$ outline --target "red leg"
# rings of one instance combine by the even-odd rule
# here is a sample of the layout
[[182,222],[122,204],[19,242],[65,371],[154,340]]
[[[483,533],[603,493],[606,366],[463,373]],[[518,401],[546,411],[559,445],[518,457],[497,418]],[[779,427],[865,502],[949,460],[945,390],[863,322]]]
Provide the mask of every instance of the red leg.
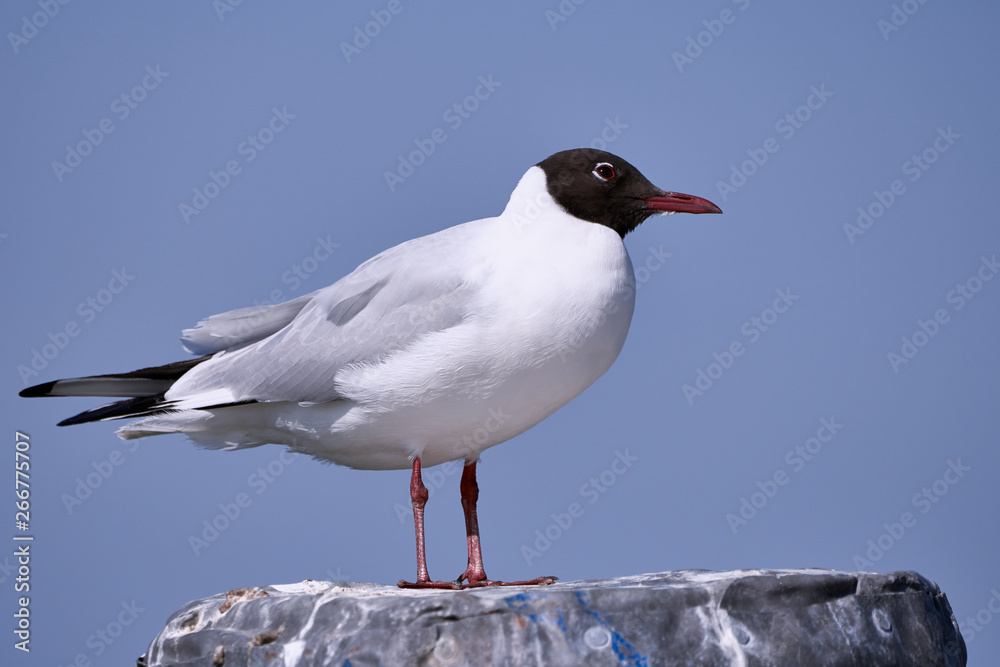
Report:
[[481,550],[477,513],[476,509],[479,492],[476,476],[477,461],[473,461],[464,467],[460,483],[461,502],[465,518],[467,534],[468,558],[468,568],[456,581],[466,580],[469,586],[479,586],[492,584],[485,574]]
[[410,487],[411,500],[413,509],[415,528],[418,572],[417,583],[426,583],[430,581],[428,570],[426,564],[424,524],[424,509],[429,496],[428,492],[422,481],[421,472],[421,463],[419,457],[415,457],[413,464]]
[[431,582],[426,563],[424,528],[424,509],[429,496],[428,492],[422,481],[420,457],[415,457],[413,463],[410,487],[410,492],[413,509],[415,527],[418,573],[416,582],[412,583],[400,580],[397,585],[402,588],[444,588],[449,589],[460,588],[456,582]]
[[[476,460],[465,466],[460,484],[461,500],[466,521],[468,552],[468,568],[455,582],[431,581],[426,564],[424,529],[424,509],[429,496],[428,492],[422,481],[420,458],[415,456],[411,477],[410,490],[414,516],[416,540],[418,574],[416,582],[398,581],[398,587],[407,588],[460,589],[475,587],[494,586],[546,585],[556,582],[557,577],[541,577],[525,581],[505,582],[489,580],[486,576],[483,564],[476,507],[478,499],[478,486],[476,480]],[[463,579],[469,583],[462,585]]]
[[460,484],[461,500],[466,522],[468,551],[468,568],[456,581],[468,581],[462,588],[493,586],[544,585],[553,584],[557,577],[539,577],[534,580],[507,582],[489,580],[485,574],[482,556],[476,507],[479,493],[476,477],[477,460],[465,465]]

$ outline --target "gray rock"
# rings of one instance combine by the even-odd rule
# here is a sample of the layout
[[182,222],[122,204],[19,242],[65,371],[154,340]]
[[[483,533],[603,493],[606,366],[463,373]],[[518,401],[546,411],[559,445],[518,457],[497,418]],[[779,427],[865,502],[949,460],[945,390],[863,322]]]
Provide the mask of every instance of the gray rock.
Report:
[[485,588],[462,591],[403,590],[383,585],[314,581],[233,591],[190,603],[174,614],[138,663],[149,667],[209,665],[241,666],[512,665],[623,665],[870,666],[874,665],[965,666],[967,650],[946,597],[935,584],[912,572],[884,574],[834,572],[823,570],[750,570],[729,572],[679,571],[601,580],[560,583],[545,587]]

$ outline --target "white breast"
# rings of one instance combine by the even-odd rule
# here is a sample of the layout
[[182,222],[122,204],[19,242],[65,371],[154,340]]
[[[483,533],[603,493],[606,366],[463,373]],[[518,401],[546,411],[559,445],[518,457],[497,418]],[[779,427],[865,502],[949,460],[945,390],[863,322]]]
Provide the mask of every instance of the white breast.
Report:
[[322,456],[355,467],[409,467],[409,456],[420,455],[426,466],[458,458],[474,459],[484,449],[504,441],[533,426],[583,391],[612,365],[625,341],[634,306],[634,278],[631,263],[621,238],[612,229],[568,216],[547,194],[540,168],[526,173],[501,217],[476,222],[481,227],[466,257],[456,258],[474,295],[466,318],[460,325],[431,334],[379,364],[341,371],[337,384],[358,406],[334,424]]

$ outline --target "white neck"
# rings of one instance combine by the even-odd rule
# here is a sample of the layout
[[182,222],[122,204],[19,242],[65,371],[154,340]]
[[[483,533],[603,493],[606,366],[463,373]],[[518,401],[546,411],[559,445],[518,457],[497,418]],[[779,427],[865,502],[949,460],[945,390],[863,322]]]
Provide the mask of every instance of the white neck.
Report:
[[562,207],[552,198],[547,189],[547,181],[545,173],[539,166],[532,166],[522,177],[512,193],[508,203],[500,217],[511,220],[519,231],[544,217],[568,215]]

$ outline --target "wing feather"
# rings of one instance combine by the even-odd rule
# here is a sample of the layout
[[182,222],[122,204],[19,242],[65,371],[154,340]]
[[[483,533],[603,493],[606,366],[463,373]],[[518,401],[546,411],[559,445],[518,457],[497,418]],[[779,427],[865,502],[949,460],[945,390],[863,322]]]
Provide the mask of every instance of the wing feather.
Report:
[[317,293],[315,292],[278,304],[247,307],[214,315],[202,320],[193,328],[184,330],[181,339],[183,347],[190,353],[200,355],[209,354],[229,349],[235,349],[261,340],[275,333],[292,321]]
[[[308,301],[294,306],[295,314],[284,325],[266,337],[247,343],[250,336],[229,336],[242,346],[227,350],[189,371],[166,394],[167,401],[182,401],[185,407],[196,407],[200,400],[217,402],[218,390],[227,390],[233,401],[276,401],[323,402],[345,398],[338,390],[337,373],[347,365],[375,364],[423,336],[459,325],[468,312],[470,292],[469,272],[462,269],[471,259],[455,257],[456,246],[468,232],[466,224],[398,245],[369,260],[336,283],[310,295]],[[273,327],[294,308],[270,315],[267,326]],[[262,325],[255,328],[255,335],[267,329]],[[232,317],[227,322],[239,322],[239,317]]]

